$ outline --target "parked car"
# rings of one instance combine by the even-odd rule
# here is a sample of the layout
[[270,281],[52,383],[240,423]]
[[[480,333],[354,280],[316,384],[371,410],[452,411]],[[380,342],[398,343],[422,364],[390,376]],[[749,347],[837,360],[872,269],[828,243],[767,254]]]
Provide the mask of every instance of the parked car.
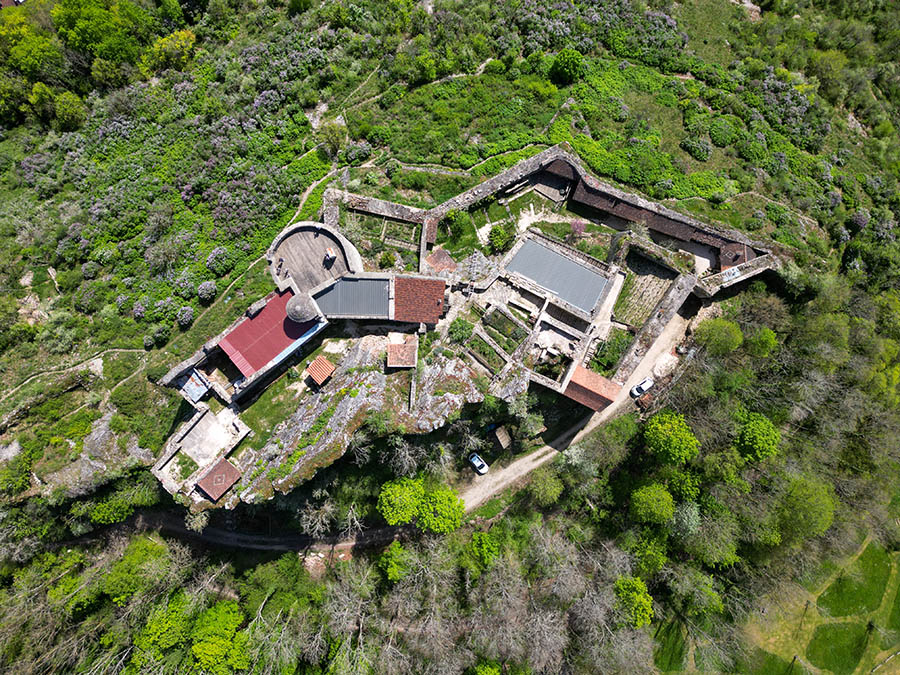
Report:
[[473,452],[467,457],[468,461],[478,475],[483,475],[487,473],[489,469],[488,465],[478,454]]
[[653,379],[648,377],[633,387],[630,392],[631,397],[636,399],[643,395],[653,387],[655,383]]

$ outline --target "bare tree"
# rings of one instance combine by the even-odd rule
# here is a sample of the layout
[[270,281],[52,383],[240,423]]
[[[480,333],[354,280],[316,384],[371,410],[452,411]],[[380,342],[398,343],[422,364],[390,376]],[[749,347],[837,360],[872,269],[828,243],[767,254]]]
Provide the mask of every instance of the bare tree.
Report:
[[336,508],[333,502],[329,497],[318,503],[307,503],[303,509],[299,512],[299,523],[302,530],[311,536],[317,538],[321,537],[331,531],[333,525],[336,512]]
[[358,512],[356,503],[352,502],[349,506],[346,513],[341,520],[341,533],[342,537],[347,538],[353,537],[363,531],[364,526]]

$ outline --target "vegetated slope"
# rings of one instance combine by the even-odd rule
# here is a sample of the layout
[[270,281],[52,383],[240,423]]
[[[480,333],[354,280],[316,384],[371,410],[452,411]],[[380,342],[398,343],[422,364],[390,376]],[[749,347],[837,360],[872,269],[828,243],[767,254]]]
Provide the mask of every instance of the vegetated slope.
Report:
[[[115,391],[130,370],[105,361],[101,373],[49,374],[4,399],[3,462],[3,575],[0,658],[8,669],[24,672],[161,668],[218,672],[258,667],[289,672],[498,672],[501,665],[538,672],[631,670],[652,660],[651,617],[677,620],[694,643],[692,666],[714,671],[747,662],[735,627],[765,591],[852,544],[857,527],[871,527],[889,545],[896,541],[894,459],[898,396],[897,197],[896,12],[885,3],[773,3],[756,24],[725,2],[645,12],[628,3],[435,3],[432,11],[411,2],[172,3],[30,2],[0,14],[0,371],[10,388],[36,373],[64,368],[108,349],[147,349],[147,367]],[[744,290],[724,304],[725,319],[702,331],[701,353],[666,403],[675,410],[641,426],[629,416],[568,451],[493,525],[393,546],[376,558],[359,557],[313,582],[296,560],[221,559],[152,536],[48,551],[46,545],[125,518],[160,499],[146,471],[91,477],[101,490],[38,484],[82,450],[90,429],[109,411],[110,448],[157,448],[177,417],[176,404],[149,382],[266,291],[266,276],[250,266],[298,206],[298,196],[332,168],[371,161],[385,170],[385,197],[428,189],[427,178],[411,177],[390,160],[490,173],[511,164],[537,145],[567,140],[597,174],[683,208],[775,240],[794,258],[781,281]],[[409,519],[444,531],[456,523],[454,499],[435,483],[462,467],[459,457],[483,441],[482,428],[500,419],[515,432],[535,425],[534,404],[488,401],[446,432],[420,440],[374,418],[349,459],[271,507],[237,515],[245,525],[280,522],[315,532],[379,523],[378,495],[394,474],[425,473],[426,483],[407,503]],[[715,34],[704,46],[703,7],[716,11]]]

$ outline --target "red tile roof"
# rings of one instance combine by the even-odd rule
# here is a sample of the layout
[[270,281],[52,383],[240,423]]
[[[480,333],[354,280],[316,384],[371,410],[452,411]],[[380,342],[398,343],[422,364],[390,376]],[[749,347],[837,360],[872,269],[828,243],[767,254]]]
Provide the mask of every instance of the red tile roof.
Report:
[[621,386],[594,372],[578,365],[575,370],[565,391],[564,395],[595,411],[601,410],[613,402],[621,390]]
[[230,462],[225,459],[222,459],[197,482],[197,486],[213,501],[217,501],[228,489],[238,481],[241,476],[241,472]]
[[0,8],[14,7],[17,3],[13,0],[0,0]]
[[287,302],[293,295],[293,291],[289,289],[282,293],[275,292],[270,295],[264,308],[255,315],[245,319],[220,341],[219,345],[244,376],[248,378],[261,369],[315,325],[315,320],[300,324],[288,319],[286,311]]
[[402,322],[436,324],[443,312],[445,285],[444,280],[404,277],[396,277],[394,287],[394,320]]
[[447,251],[441,248],[437,248],[430,255],[425,258],[425,262],[437,273],[444,271],[453,272],[457,271],[457,265]]
[[306,369],[307,374],[317,385],[321,386],[335,371],[335,366],[326,357],[319,355],[309,364]]

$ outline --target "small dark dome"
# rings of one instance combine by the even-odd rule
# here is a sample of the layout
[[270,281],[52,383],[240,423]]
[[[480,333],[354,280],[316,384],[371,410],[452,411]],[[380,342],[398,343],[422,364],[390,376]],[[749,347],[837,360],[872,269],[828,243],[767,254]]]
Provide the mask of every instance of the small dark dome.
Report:
[[288,301],[286,305],[286,311],[288,318],[297,323],[304,323],[318,318],[318,311],[310,296],[304,292],[293,296]]

